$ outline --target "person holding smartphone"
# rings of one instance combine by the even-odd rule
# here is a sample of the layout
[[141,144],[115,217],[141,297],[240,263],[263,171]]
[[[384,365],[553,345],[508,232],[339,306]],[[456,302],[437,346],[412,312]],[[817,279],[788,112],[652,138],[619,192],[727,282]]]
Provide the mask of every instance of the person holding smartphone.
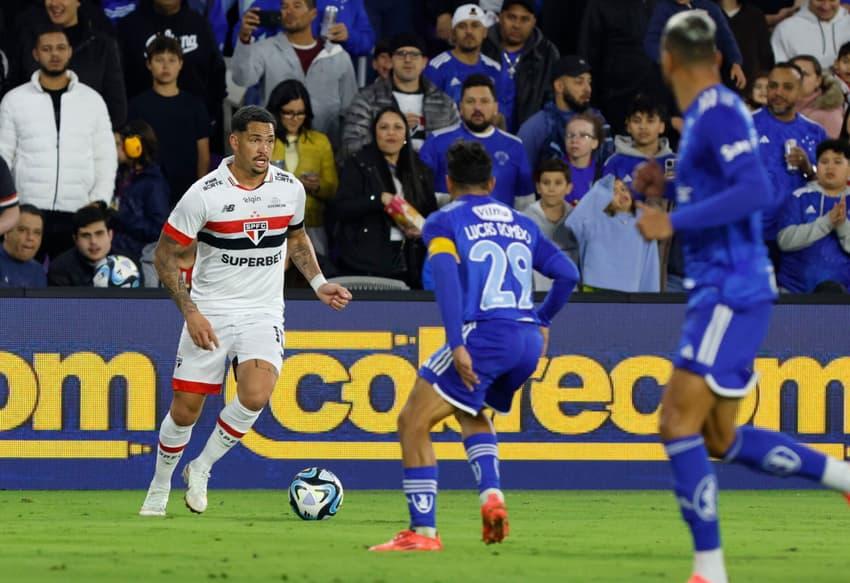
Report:
[[305,226],[317,255],[328,256],[328,239],[324,224],[325,204],[335,196],[338,185],[338,177],[333,153],[329,139],[325,134],[312,129],[313,114],[309,92],[300,81],[292,79],[281,82],[273,89],[266,108],[278,119],[275,144],[272,152],[271,163],[295,175],[303,184],[307,195],[305,211]]

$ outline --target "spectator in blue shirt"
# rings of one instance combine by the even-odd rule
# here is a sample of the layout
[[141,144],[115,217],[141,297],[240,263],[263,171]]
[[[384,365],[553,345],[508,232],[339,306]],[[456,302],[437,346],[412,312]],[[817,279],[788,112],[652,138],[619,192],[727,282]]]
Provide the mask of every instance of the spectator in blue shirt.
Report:
[[33,260],[42,242],[44,222],[42,212],[33,205],[24,204],[20,207],[20,216],[17,224],[13,229],[6,233],[0,252],[0,288],[6,287],[25,288],[43,288],[47,286],[46,274],[43,265]]
[[633,172],[639,164],[648,160],[656,160],[664,167],[670,165],[669,160],[675,160],[675,155],[670,148],[668,140],[662,135],[665,131],[664,108],[657,101],[639,94],[630,103],[626,119],[626,130],[629,136],[617,136],[615,140],[615,153],[606,160],[601,175],[611,174],[631,185]]
[[435,184],[438,200],[442,204],[448,202],[448,188],[446,184],[447,166],[447,153],[450,146],[458,140],[476,141],[482,144],[493,160],[493,175],[497,181],[491,195],[494,199],[522,211],[534,201],[534,187],[532,174],[527,157],[520,141],[517,137],[495,127],[495,122],[499,109],[496,92],[491,78],[485,75],[475,74],[466,78],[463,85],[460,113],[462,123],[433,133],[425,142],[419,153],[422,161],[434,171]]
[[778,238],[779,247],[783,253],[777,282],[783,290],[794,293],[810,293],[826,282],[833,282],[841,285],[845,290],[850,289],[850,223],[847,211],[848,182],[850,178],[850,144],[839,140],[826,140],[819,145],[817,151],[817,179],[794,192],[784,205],[780,220]]
[[656,6],[649,23],[644,42],[644,46],[648,56],[657,63],[660,61],[660,44],[662,33],[668,20],[675,14],[689,10],[698,9],[706,11],[714,22],[717,28],[716,36],[718,48],[723,56],[724,67],[729,67],[729,76],[739,90],[743,89],[746,85],[747,81],[742,68],[743,59],[736,40],[732,32],[725,14],[714,0],[659,0]]
[[564,159],[570,169],[573,185],[572,191],[566,198],[568,203],[576,205],[590,189],[593,183],[601,177],[602,166],[596,160],[594,154],[600,145],[601,121],[590,113],[583,113],[572,117],[566,126],[565,143],[566,155]]
[[772,204],[763,211],[763,236],[768,246],[774,266],[779,267],[779,250],[776,243],[778,213],[792,193],[806,184],[807,179],[815,175],[811,160],[815,160],[817,145],[827,138],[825,130],[814,122],[796,112],[796,106],[801,96],[802,74],[799,68],[791,63],[779,63],[771,70],[768,80],[768,106],[753,113],[753,123],[759,135],[759,153],[767,173],[772,190]]

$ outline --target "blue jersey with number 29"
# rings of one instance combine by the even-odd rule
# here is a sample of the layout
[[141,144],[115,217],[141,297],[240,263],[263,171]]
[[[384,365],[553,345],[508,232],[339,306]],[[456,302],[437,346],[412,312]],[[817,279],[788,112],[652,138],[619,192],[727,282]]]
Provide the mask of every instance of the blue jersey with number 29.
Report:
[[561,253],[539,230],[531,220],[489,196],[467,195],[461,197],[429,216],[423,230],[423,237],[427,248],[450,252],[458,262],[462,294],[463,318],[465,322],[500,319],[540,323],[533,303],[533,272],[535,268],[542,269],[551,258]]

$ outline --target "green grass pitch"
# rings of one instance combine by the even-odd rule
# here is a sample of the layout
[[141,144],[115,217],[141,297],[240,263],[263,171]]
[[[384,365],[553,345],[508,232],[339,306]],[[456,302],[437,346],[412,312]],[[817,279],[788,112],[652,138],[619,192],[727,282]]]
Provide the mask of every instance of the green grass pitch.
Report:
[[[670,492],[508,491],[512,534],[504,544],[488,546],[481,544],[477,494],[470,491],[443,491],[438,498],[438,524],[445,548],[441,553],[370,554],[365,547],[385,541],[406,525],[406,506],[400,492],[349,491],[339,515],[325,522],[302,522],[289,510],[285,491],[211,490],[209,510],[202,516],[191,515],[182,504],[182,490],[174,489],[167,518],[143,518],[136,515],[144,493],[139,491],[0,491],[0,580],[20,582],[226,581],[353,582],[473,582],[477,581],[686,582],[691,560],[689,537]],[[732,582],[850,582],[850,509],[839,495],[818,491],[738,492],[721,492],[722,533]]]

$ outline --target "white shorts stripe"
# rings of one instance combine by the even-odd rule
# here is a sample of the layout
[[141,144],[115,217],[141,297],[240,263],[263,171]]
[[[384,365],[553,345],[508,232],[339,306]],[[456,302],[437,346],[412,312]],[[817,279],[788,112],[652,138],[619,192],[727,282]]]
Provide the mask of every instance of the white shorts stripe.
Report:
[[711,319],[700,344],[697,356],[696,361],[707,366],[713,366],[726,331],[731,321],[734,312],[727,306],[719,304],[714,307]]

